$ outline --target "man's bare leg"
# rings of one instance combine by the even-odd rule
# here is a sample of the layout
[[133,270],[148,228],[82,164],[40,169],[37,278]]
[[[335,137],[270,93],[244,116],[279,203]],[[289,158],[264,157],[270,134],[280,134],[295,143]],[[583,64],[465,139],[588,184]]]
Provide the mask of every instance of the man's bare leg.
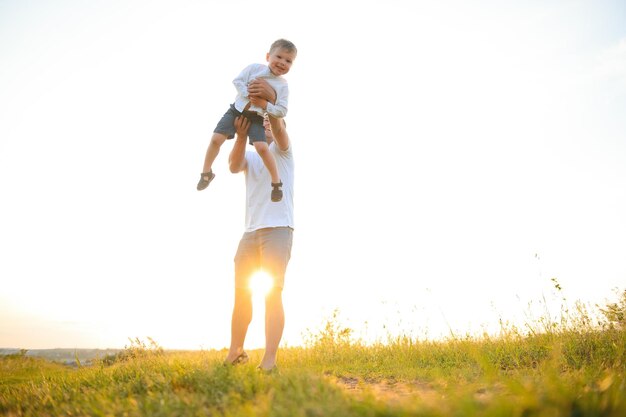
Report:
[[252,319],[252,295],[250,289],[238,288],[235,291],[235,299],[231,324],[231,343],[228,355],[225,361],[230,364],[244,352],[243,348],[248,328],[249,325]]
[[283,334],[285,319],[282,298],[282,288],[273,287],[265,298],[265,324],[266,346],[264,356],[259,367],[264,370],[271,370],[276,364],[278,348]]

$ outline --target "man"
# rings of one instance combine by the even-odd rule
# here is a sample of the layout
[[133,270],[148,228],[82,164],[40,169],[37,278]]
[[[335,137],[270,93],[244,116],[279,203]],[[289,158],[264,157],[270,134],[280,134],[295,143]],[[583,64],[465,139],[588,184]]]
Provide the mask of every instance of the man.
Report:
[[[283,119],[265,118],[264,125],[270,150],[274,156],[283,185],[284,197],[279,203],[271,202],[270,175],[257,152],[246,151],[247,133],[250,123],[243,116],[235,121],[236,133],[235,142],[229,156],[229,166],[232,173],[244,172],[246,183],[246,227],[235,256],[235,299],[231,325],[231,345],[224,363],[231,364],[245,363],[249,359],[243,348],[248,328],[252,318],[252,296],[249,284],[251,276],[261,268],[272,277],[273,284],[265,300],[265,325],[266,347],[259,369],[268,372],[276,370],[276,357],[284,326],[284,312],[282,300],[285,273],[291,254],[293,227],[293,193],[294,167],[292,150]],[[266,109],[267,103],[275,100],[275,93],[264,80],[256,80],[249,85],[250,103]]]

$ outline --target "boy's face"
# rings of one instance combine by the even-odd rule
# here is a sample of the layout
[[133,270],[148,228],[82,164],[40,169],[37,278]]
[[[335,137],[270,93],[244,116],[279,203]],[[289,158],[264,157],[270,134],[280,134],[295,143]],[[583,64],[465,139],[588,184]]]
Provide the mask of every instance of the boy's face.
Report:
[[294,51],[290,52],[283,48],[278,48],[271,52],[268,52],[266,58],[268,65],[270,69],[273,74],[279,76],[284,75],[288,73],[296,57],[296,52]]

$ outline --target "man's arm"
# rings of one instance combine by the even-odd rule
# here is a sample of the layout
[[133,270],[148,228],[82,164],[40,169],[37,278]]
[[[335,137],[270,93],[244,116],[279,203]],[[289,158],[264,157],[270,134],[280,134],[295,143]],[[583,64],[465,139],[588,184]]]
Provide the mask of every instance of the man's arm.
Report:
[[[275,91],[265,79],[255,79],[248,84],[248,92],[251,103],[265,109],[267,106],[267,102],[275,103],[277,99],[277,95]],[[272,133],[277,145],[281,151],[286,151],[289,147],[289,138],[285,129],[284,122],[281,118],[277,118],[270,116],[269,118],[272,130]]]
[[232,173],[238,173],[247,169],[247,161],[245,158],[245,154],[248,132],[250,125],[248,118],[241,116],[235,119],[236,137],[235,142],[229,156],[229,168]]
[[285,121],[281,118],[276,118],[269,115],[269,119],[274,140],[281,151],[286,151],[289,149],[290,143],[288,135],[285,126]]

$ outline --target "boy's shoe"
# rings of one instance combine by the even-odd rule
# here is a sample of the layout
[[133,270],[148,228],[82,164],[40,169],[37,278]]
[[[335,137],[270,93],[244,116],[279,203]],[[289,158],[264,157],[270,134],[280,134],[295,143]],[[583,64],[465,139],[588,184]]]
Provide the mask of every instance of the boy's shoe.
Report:
[[197,185],[197,190],[200,191],[206,189],[210,183],[215,177],[215,174],[211,171],[203,173],[202,173],[199,181]]
[[236,358],[231,362],[224,361],[224,365],[229,366],[229,365],[234,366],[247,363],[249,359],[249,358],[246,352],[244,351]]
[[283,192],[281,188],[283,184],[282,181],[278,183],[272,183],[272,187],[273,187],[271,194],[271,201],[274,202],[278,202],[282,200],[283,196]]

